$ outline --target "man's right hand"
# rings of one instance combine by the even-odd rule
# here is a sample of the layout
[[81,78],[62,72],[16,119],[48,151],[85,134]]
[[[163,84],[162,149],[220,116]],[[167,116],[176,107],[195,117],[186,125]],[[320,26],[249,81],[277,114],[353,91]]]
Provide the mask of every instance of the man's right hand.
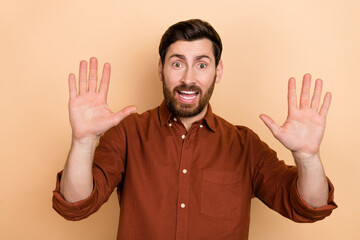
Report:
[[110,64],[105,63],[99,88],[97,91],[97,67],[98,63],[96,58],[90,58],[89,80],[87,77],[87,61],[80,61],[79,78],[79,91],[77,91],[75,75],[70,73],[69,78],[69,90],[70,94],[69,109],[70,121],[73,135],[71,148],[62,175],[60,185],[60,191],[67,202],[76,202],[87,198],[93,190],[93,180],[92,167],[95,150],[99,137],[106,131],[117,124],[137,108],[134,106],[129,106],[116,113],[112,113],[109,109],[106,102],[110,76]]
[[73,140],[77,141],[78,140],[88,139],[97,140],[105,131],[118,124],[123,119],[131,113],[136,110],[136,106],[129,106],[116,113],[111,112],[107,105],[107,97],[111,68],[109,63],[105,63],[104,65],[99,88],[97,91],[98,67],[97,58],[93,57],[90,60],[89,76],[87,79],[87,62],[83,60],[80,62],[79,73],[79,91],[77,91],[75,74],[69,74],[69,91],[70,95],[69,104],[69,113],[71,126],[72,128]]

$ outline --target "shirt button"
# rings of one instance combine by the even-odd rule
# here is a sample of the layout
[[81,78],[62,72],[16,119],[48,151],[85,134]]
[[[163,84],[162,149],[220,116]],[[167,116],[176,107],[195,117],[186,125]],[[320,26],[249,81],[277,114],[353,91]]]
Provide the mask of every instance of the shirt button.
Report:
[[175,121],[177,121],[177,118],[172,119]]
[[172,125],[171,123],[168,124],[170,128]]
[[204,127],[202,126],[204,125],[200,125],[200,128]]
[[185,135],[180,136],[183,138],[181,139],[185,139]]
[[185,174],[188,172],[186,171],[188,170],[184,169],[181,171]]
[[182,202],[180,206],[182,207],[180,208],[185,208],[185,204],[183,203]]

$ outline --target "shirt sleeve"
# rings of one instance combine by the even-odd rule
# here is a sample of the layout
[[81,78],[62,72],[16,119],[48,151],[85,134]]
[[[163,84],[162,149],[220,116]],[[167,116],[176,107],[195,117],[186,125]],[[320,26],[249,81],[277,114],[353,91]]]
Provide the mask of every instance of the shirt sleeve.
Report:
[[276,153],[263,142],[259,138],[255,133],[252,133],[250,144],[250,147],[254,156],[253,161],[253,187],[254,195],[267,205],[270,208],[276,211],[282,215],[296,222],[314,222],[322,219],[330,215],[337,206],[334,200],[334,187],[328,178],[329,190],[329,196],[327,205],[319,208],[313,208],[304,201],[299,194],[297,188],[297,168],[294,166],[290,166],[279,160]]
[[[294,208],[299,215],[295,215],[298,217],[292,219],[297,222],[314,222],[318,220],[320,220],[330,215],[335,208],[337,208],[337,206],[335,202],[334,201],[334,187],[330,180],[328,178],[329,192],[329,196],[327,201],[327,205],[318,208],[314,208],[308,205],[301,197],[298,192],[296,183],[298,179],[296,179],[293,183],[290,196],[292,206],[294,206]],[[302,216],[306,218],[302,218],[299,216]]]
[[67,202],[60,193],[60,184],[62,172],[58,173],[56,181],[56,187],[53,193],[53,208],[63,217],[68,220],[80,220],[86,218],[96,211],[107,201],[114,189],[116,187],[120,188],[124,173],[126,144],[123,132],[119,126],[117,126],[109,130],[101,137],[98,145],[95,151],[94,160],[92,169],[93,173],[94,188],[90,196],[83,200],[73,203]]

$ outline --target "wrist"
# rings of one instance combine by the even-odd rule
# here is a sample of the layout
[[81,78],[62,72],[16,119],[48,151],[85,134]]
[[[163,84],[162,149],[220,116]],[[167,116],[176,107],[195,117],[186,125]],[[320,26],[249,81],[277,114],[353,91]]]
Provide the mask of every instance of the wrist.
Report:
[[71,150],[75,150],[81,152],[94,152],[97,146],[99,141],[99,137],[89,137],[77,138],[73,137],[72,139],[71,146]]
[[321,171],[323,174],[324,172],[321,160],[319,153],[315,153],[317,154],[299,154],[297,155],[293,154],[296,166],[297,166],[299,177],[303,176],[304,175],[310,175],[314,173],[315,172]]
[[314,159],[319,159],[319,152],[312,153],[308,153],[299,151],[295,152],[296,151],[292,151],[292,154],[296,162],[297,161],[310,161]]
[[97,145],[98,142],[100,138],[100,136],[93,136],[79,137],[75,137],[73,134],[72,139],[72,144],[74,144],[82,146],[87,145],[87,146],[92,145]]
[[292,154],[294,158],[296,166],[297,166],[300,171],[303,170],[317,168],[321,166],[322,166],[321,159],[320,161],[320,156],[318,152],[313,154],[303,153],[298,152],[296,153],[293,152]]

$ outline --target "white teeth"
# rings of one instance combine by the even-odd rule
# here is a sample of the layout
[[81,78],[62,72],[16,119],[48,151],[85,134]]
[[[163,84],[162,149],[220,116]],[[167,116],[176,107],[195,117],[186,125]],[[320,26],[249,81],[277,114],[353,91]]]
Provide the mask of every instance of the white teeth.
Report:
[[190,100],[188,101],[195,99],[197,97],[198,93],[199,92],[193,91],[180,91],[178,92],[180,96],[180,97],[186,100]]
[[181,91],[181,93],[190,95],[191,94],[196,94],[196,92],[192,91]]
[[197,95],[189,96],[185,96],[180,94],[181,97],[187,100],[191,100],[196,98]]

